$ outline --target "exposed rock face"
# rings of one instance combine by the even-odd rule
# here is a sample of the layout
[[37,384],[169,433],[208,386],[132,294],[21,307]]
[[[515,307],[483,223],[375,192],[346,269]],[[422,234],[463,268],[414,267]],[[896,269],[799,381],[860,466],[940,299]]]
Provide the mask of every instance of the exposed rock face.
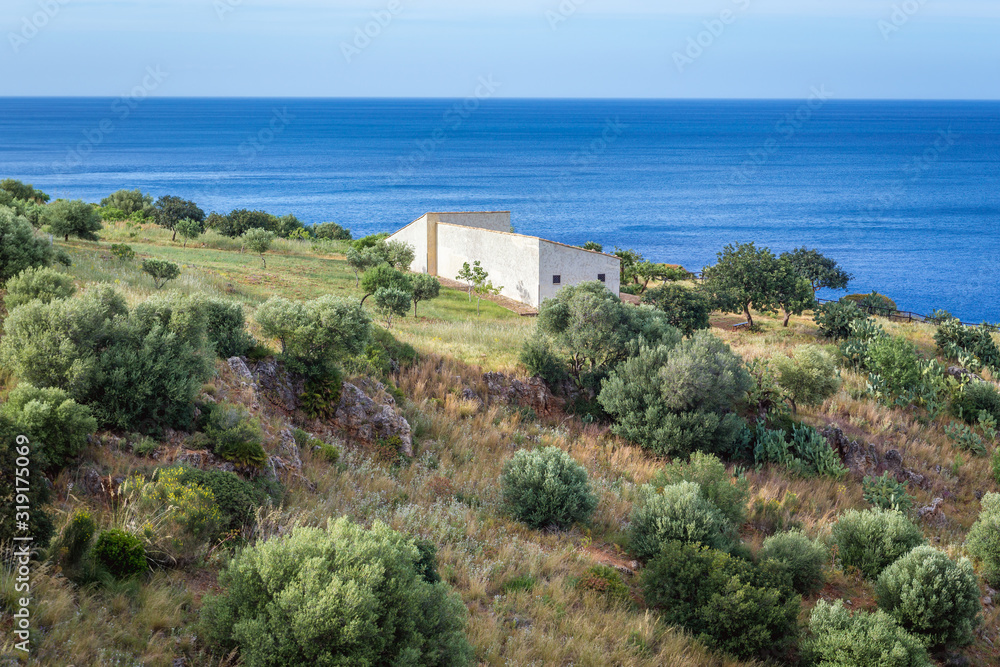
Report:
[[273,358],[269,358],[258,362],[248,369],[257,386],[272,404],[289,412],[294,412],[298,406],[299,396],[304,392],[304,383],[303,379],[295,377],[286,370],[282,364]]
[[537,376],[524,381],[500,373],[490,372],[483,375],[483,379],[487,389],[487,401],[497,401],[507,404],[532,408],[538,415],[546,415],[562,407],[562,401],[553,395],[544,381]]
[[839,454],[852,473],[860,477],[869,476],[879,476],[887,470],[900,482],[907,481],[916,486],[926,489],[927,481],[924,475],[919,474],[903,465],[903,457],[897,449],[891,449],[884,451],[872,444],[849,440],[839,427],[831,425],[822,430],[822,434]]
[[340,400],[332,424],[352,437],[367,443],[374,443],[379,440],[399,437],[401,444],[400,451],[409,457],[413,455],[411,428],[406,419],[394,409],[393,405],[376,403],[355,385],[348,383],[343,383]]

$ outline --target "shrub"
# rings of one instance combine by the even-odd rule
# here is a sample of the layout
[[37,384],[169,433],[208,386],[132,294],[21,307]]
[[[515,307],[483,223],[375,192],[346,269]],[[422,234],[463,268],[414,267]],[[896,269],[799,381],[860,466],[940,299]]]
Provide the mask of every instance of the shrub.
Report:
[[46,471],[55,471],[61,469],[86,448],[88,436],[97,430],[97,421],[91,415],[90,409],[73,401],[65,391],[55,388],[40,389],[28,384],[21,384],[9,393],[7,403],[0,405],[0,411],[10,419],[20,431],[30,437],[33,445],[32,452],[33,464]]
[[255,343],[253,337],[247,332],[243,308],[241,304],[214,298],[203,298],[201,302],[205,310],[206,318],[206,335],[214,347],[217,355],[222,358],[243,357]]
[[914,498],[906,492],[907,486],[906,482],[901,483],[887,470],[881,477],[874,477],[866,476],[862,482],[864,499],[874,507],[886,510],[894,510],[905,514],[913,507]]
[[885,336],[873,340],[868,350],[867,369],[878,381],[871,384],[876,384],[891,396],[899,396],[921,384],[922,369],[915,345],[902,336],[895,337]]
[[102,227],[101,218],[94,205],[78,200],[71,201],[59,199],[45,207],[42,218],[54,235],[63,237],[68,242],[70,234],[84,240],[98,241],[99,239],[95,232],[100,231]]
[[367,530],[343,518],[328,523],[326,529],[297,527],[287,536],[269,540],[239,552],[218,577],[223,594],[206,598],[201,614],[209,639],[227,651],[238,648],[243,663],[254,666],[395,664],[453,666],[472,664],[473,652],[463,633],[466,616],[465,607],[443,582],[431,584],[421,576],[421,552],[413,542],[379,522]]
[[175,228],[175,232],[180,234],[184,240],[182,245],[186,248],[186,243],[190,240],[194,240],[204,233],[203,223],[189,218],[185,218],[177,222]]
[[222,528],[232,530],[241,528],[253,519],[256,508],[267,502],[267,494],[253,484],[228,471],[214,470],[204,470],[178,466],[177,482],[183,484],[195,484],[210,490],[219,509]]
[[222,402],[213,406],[204,430],[212,443],[214,452],[225,459],[246,466],[260,466],[266,461],[266,455],[262,447],[263,433],[259,422],[250,416],[246,409],[236,404]]
[[121,580],[144,572],[148,569],[143,542],[137,536],[119,529],[111,529],[101,532],[93,549],[93,557],[113,576]]
[[536,335],[524,342],[520,356],[520,361],[527,369],[531,376],[540,377],[552,388],[558,387],[568,376],[564,363],[555,352],[549,339],[539,335]]
[[328,375],[320,379],[312,379],[305,383],[303,392],[299,397],[299,403],[304,413],[311,419],[332,419],[339,405],[343,383],[342,374],[333,368]]
[[981,569],[983,577],[990,585],[995,587],[1000,586],[1000,493],[987,493],[982,500],[982,509],[976,522],[970,530],[967,536],[967,549],[972,556],[981,562]]
[[135,252],[128,244],[112,244],[110,247],[111,254],[121,262],[129,262],[134,260],[136,256]]
[[818,326],[820,335],[828,339],[841,340],[851,338],[851,324],[857,321],[869,320],[869,316],[852,301],[846,302],[830,302],[817,307],[814,312],[814,320]]
[[629,542],[631,552],[637,557],[643,559],[651,558],[658,554],[665,543],[672,541],[703,544],[712,548],[727,551],[735,547],[736,528],[714,504],[702,495],[699,484],[687,481],[664,487],[660,492],[648,484],[640,488],[641,499],[631,513]]
[[160,260],[153,258],[143,260],[141,270],[152,278],[156,289],[160,289],[169,281],[177,278],[180,274],[180,267],[175,263],[164,260]]
[[339,240],[351,240],[352,236],[349,230],[334,222],[326,222],[314,226],[313,231],[316,237],[320,239]]
[[33,300],[38,300],[47,303],[55,299],[63,299],[71,297],[76,291],[73,281],[70,277],[53,269],[44,267],[26,269],[6,282],[7,295],[3,299],[8,310]]
[[259,255],[262,260],[262,265],[266,270],[266,261],[265,254],[270,249],[275,237],[274,233],[265,229],[259,228],[252,228],[244,232],[241,237],[244,247],[249,251]]
[[842,300],[856,303],[860,309],[869,314],[885,317],[892,315],[897,309],[897,305],[893,300],[886,296],[873,291],[871,294],[853,294],[845,296]]
[[386,328],[391,328],[393,320],[397,317],[404,317],[408,311],[413,296],[411,292],[400,289],[392,288],[380,288],[375,291],[374,296],[375,306],[378,313],[386,323]]
[[80,563],[89,548],[96,530],[96,524],[91,514],[83,509],[74,513],[70,521],[64,529],[59,541],[58,549],[60,560],[65,564],[71,567]]
[[775,359],[773,363],[777,374],[777,383],[785,391],[794,413],[799,405],[806,406],[819,405],[841,387],[834,357],[817,346],[808,345],[796,348],[792,358],[782,356]]
[[101,207],[112,207],[117,209],[128,215],[142,211],[146,213],[151,214],[153,210],[153,201],[151,196],[142,193],[139,189],[131,190],[121,189],[102,199],[100,203]]
[[935,335],[935,340],[941,353],[945,358],[957,360],[963,366],[977,372],[983,368],[990,368],[995,374],[1000,372],[1000,351],[992,337],[990,329],[986,326],[968,327],[955,318],[945,318],[941,322]]
[[649,606],[659,610],[667,624],[683,627],[710,645],[742,658],[747,658],[778,650],[795,636],[800,598],[770,585],[767,576],[747,563],[724,553],[701,546],[668,541],[642,572],[641,582],[645,601]]
[[809,622],[810,638],[803,644],[803,653],[807,658],[806,662],[821,667],[933,667],[933,663],[920,640],[904,630],[893,617],[881,610],[873,612],[857,611],[852,615],[839,599],[832,604],[821,599],[813,609]]
[[742,474],[736,475],[730,474],[723,463],[714,455],[697,452],[692,454],[689,462],[675,461],[656,474],[650,482],[652,486],[659,488],[685,481],[699,484],[701,495],[712,503],[733,526],[742,526],[746,519],[747,503],[750,493],[749,481]]
[[122,493],[128,496],[142,515],[158,517],[156,529],[147,528],[145,535],[150,553],[163,555],[173,563],[192,559],[203,545],[217,536],[222,526],[222,518],[212,491],[192,481],[183,479],[184,471],[177,466],[158,470],[153,479],[148,480],[138,477],[128,480],[122,487]]
[[709,316],[711,312],[711,304],[708,298],[699,292],[683,286],[669,283],[650,290],[643,295],[642,302],[653,306],[666,313],[669,324],[677,328],[686,336],[690,337],[697,330],[710,328]]
[[981,623],[979,589],[970,561],[964,558],[956,563],[943,552],[930,546],[919,546],[887,567],[878,578],[875,593],[880,608],[890,614],[907,630],[918,637],[929,647],[967,645],[973,641],[972,631]]
[[440,294],[440,290],[441,286],[440,282],[436,277],[425,274],[417,274],[411,279],[412,289],[412,298],[415,318],[417,315],[417,304],[421,301],[426,301],[438,298]]
[[974,424],[983,411],[1000,422],[1000,391],[991,383],[974,381],[964,385],[954,396],[952,404],[952,413],[957,417],[964,420],[970,424]]
[[793,589],[804,596],[813,593],[822,587],[824,580],[823,568],[828,556],[827,548],[817,541],[811,540],[801,532],[789,532],[776,534],[765,539],[757,559],[761,566],[790,577]]
[[846,474],[847,470],[836,452],[825,438],[813,427],[792,423],[790,433],[782,429],[767,429],[763,422],[759,422],[751,432],[754,459],[757,464],[775,463],[789,467],[795,473],[806,476],[813,475],[840,477]]
[[49,265],[54,257],[54,251],[48,240],[34,235],[34,230],[29,221],[9,207],[0,205],[0,256],[0,283],[4,283],[14,276],[29,268]]
[[[43,509],[49,498],[48,488],[38,476],[36,467],[32,465],[30,440],[0,412],[0,498],[5,500],[0,506],[0,543],[12,544],[14,536],[30,536],[34,539],[31,546],[41,548],[47,545],[54,530],[50,516]],[[27,531],[20,525],[23,518],[17,515],[19,503],[30,506]],[[32,478],[27,490],[15,480],[18,476]],[[19,494],[25,496],[26,503],[12,502]]]
[[588,523],[597,506],[599,499],[591,492],[586,470],[567,453],[556,447],[548,447],[535,450],[520,450],[504,466],[501,480],[504,503],[508,512],[517,519],[536,529],[554,525],[564,529],[576,522]]
[[639,353],[616,368],[604,383],[598,399],[607,412],[615,418],[614,432],[660,455],[683,455],[696,450],[724,452],[730,449],[743,421],[732,411],[753,383],[740,358],[721,340],[707,332],[699,332],[671,348],[664,345],[642,349]]
[[898,511],[873,509],[864,511],[850,510],[844,513],[832,527],[833,541],[837,544],[839,560],[846,567],[856,567],[867,579],[876,579],[883,570],[899,558],[926,541],[919,528]]

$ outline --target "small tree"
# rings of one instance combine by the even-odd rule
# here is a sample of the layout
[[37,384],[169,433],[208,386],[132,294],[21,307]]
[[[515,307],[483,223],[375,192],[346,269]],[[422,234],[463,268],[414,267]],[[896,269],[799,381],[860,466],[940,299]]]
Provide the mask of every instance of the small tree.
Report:
[[153,200],[151,196],[143,193],[138,189],[132,190],[123,189],[115,192],[101,200],[100,205],[105,208],[113,208],[119,210],[127,216],[138,213],[148,214],[152,214],[153,210]]
[[832,527],[833,541],[838,545],[838,556],[844,566],[857,568],[868,579],[876,579],[887,566],[925,541],[922,531],[901,513],[890,510],[873,509],[865,511],[847,510]]
[[141,270],[152,277],[156,289],[160,289],[169,281],[177,278],[180,274],[180,267],[175,263],[163,260],[151,258],[143,260]]
[[339,240],[351,240],[351,231],[334,222],[327,222],[313,226],[313,232],[318,239]]
[[412,297],[414,313],[415,318],[417,315],[417,304],[421,301],[426,301],[437,298],[440,294],[441,283],[436,277],[425,274],[417,274],[412,279]]
[[701,292],[676,284],[667,284],[648,291],[642,296],[642,302],[653,306],[666,313],[669,323],[677,328],[686,336],[691,337],[697,329],[709,329],[710,323],[709,317],[711,310],[710,300]]
[[189,218],[187,218],[178,222],[175,227],[175,232],[180,234],[184,240],[183,247],[186,247],[186,243],[190,240],[194,240],[204,233],[203,223]]
[[596,252],[603,253],[603,246],[596,242],[592,241],[588,241],[581,247],[586,250]]
[[404,317],[408,311],[412,296],[411,292],[389,286],[388,288],[379,288],[374,293],[374,298],[376,309],[386,322],[386,328],[391,328],[392,322],[395,317]]
[[181,220],[191,219],[201,223],[205,218],[205,213],[193,201],[185,200],[175,196],[163,196],[158,199],[154,208],[154,220],[160,226],[173,231],[172,240],[176,240],[177,231],[176,226]]
[[37,388],[28,384],[19,384],[9,395],[7,403],[0,405],[0,412],[16,425],[19,431],[29,436],[34,444],[32,448],[32,463],[41,469],[52,472],[60,470],[86,448],[88,436],[97,430],[97,421],[92,417],[90,409],[73,401],[65,391],[55,388]]
[[808,280],[799,275],[791,264],[784,260],[780,260],[772,276],[773,282],[772,289],[776,305],[781,308],[784,313],[783,327],[788,327],[790,318],[793,314],[800,315],[805,311],[814,307],[816,303],[814,293]]
[[680,482],[663,488],[659,492],[649,484],[640,488],[641,500],[635,505],[630,518],[630,550],[637,557],[644,560],[655,557],[668,542],[677,541],[692,544],[701,544],[724,551],[730,551],[736,543],[737,529],[714,504],[702,495],[700,486],[693,482]]
[[780,270],[780,265],[777,259],[768,248],[757,248],[752,242],[746,244],[728,245],[719,253],[716,265],[705,268],[704,273],[708,288],[720,297],[719,304],[724,312],[743,313],[752,329],[754,323],[750,310],[751,306],[760,312],[775,312],[778,306],[775,279],[776,275]]
[[384,256],[387,263],[401,271],[408,271],[413,263],[415,256],[415,250],[414,246],[402,241],[389,241],[388,240],[379,244],[376,248]]
[[475,261],[473,269],[473,290],[477,297],[477,316],[480,315],[480,306],[482,298],[486,296],[494,296],[499,295],[503,288],[502,286],[494,286],[492,282],[488,280],[488,272],[481,268],[479,261]]
[[275,238],[274,233],[264,229],[258,228],[253,228],[246,231],[242,236],[243,244],[248,250],[260,256],[262,260],[263,266],[266,270],[266,263],[265,254],[269,249]]
[[14,210],[8,207],[0,206],[0,283],[5,282],[26,269],[50,265],[54,254],[51,244],[46,240],[35,236],[33,228],[25,218],[16,214]]
[[387,264],[380,264],[367,271],[362,278],[361,286],[365,293],[361,304],[370,296],[380,289],[395,289],[412,294],[412,285],[409,277],[397,269]]
[[815,249],[808,249],[803,247],[791,252],[782,253],[781,259],[787,261],[800,276],[808,280],[814,294],[821,288],[825,288],[838,290],[846,289],[853,276],[845,271],[832,259],[828,258],[821,254]]
[[348,265],[355,274],[356,278],[356,287],[360,285],[361,275],[365,273],[370,269],[383,263],[383,259],[376,249],[368,247],[362,248],[357,248],[352,245],[346,250],[345,255]]
[[799,405],[809,406],[820,404],[839,389],[841,384],[834,358],[818,346],[808,345],[796,348],[792,358],[781,356],[774,361],[779,386],[785,390],[787,399],[794,413]]
[[[468,297],[470,303],[471,301],[474,287],[475,275],[473,269],[468,262],[465,262],[456,276],[456,280],[467,283]],[[479,266],[480,262],[476,260],[475,264]]]
[[44,220],[54,235],[61,236],[68,242],[70,234],[84,240],[97,241],[98,239],[96,232],[102,229],[101,217],[94,206],[79,200],[70,201],[66,200],[57,200],[45,208]]
[[620,259],[620,284],[624,285],[633,281],[637,282],[637,265],[644,261],[643,256],[636,251],[628,249],[621,249],[616,247],[613,254]]

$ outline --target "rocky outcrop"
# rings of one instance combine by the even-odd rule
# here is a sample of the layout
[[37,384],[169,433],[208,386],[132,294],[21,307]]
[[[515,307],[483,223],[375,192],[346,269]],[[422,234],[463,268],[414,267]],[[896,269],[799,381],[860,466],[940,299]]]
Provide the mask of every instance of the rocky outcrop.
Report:
[[853,474],[859,477],[872,476],[880,476],[888,470],[900,483],[906,481],[920,488],[927,488],[926,477],[904,466],[903,456],[897,449],[882,450],[874,444],[850,440],[838,426],[830,425],[823,430],[822,434],[839,454],[845,464]]
[[286,370],[283,364],[272,358],[259,361],[248,368],[259,390],[272,404],[289,412],[293,412],[298,408],[299,398],[304,391],[304,380],[300,377],[294,376]]
[[363,442],[372,444],[382,440],[388,440],[398,437],[400,444],[400,452],[408,456],[413,456],[413,447],[411,429],[406,419],[394,409],[394,405],[388,403],[377,403],[356,386],[345,382],[342,387],[340,401],[331,424],[350,436]]
[[[483,380],[486,386],[487,402],[498,402],[515,406],[531,408],[537,415],[548,415],[562,407],[563,402],[552,394],[545,382],[539,377],[530,378],[524,381],[501,373],[490,372],[483,375]],[[471,390],[465,389],[474,396],[478,398]]]

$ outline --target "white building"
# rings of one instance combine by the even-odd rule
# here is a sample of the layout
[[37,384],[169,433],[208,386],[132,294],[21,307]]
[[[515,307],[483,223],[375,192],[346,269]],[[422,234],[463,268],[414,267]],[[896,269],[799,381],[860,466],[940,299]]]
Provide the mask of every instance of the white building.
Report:
[[617,296],[620,285],[620,260],[615,256],[511,232],[510,212],[464,212],[460,213],[428,213],[392,235],[389,239],[403,241],[415,247],[415,259],[409,270],[455,280],[464,263],[472,264],[478,260],[494,285],[502,286],[501,295],[537,308],[543,300],[555,295],[561,287],[587,281],[601,281]]

